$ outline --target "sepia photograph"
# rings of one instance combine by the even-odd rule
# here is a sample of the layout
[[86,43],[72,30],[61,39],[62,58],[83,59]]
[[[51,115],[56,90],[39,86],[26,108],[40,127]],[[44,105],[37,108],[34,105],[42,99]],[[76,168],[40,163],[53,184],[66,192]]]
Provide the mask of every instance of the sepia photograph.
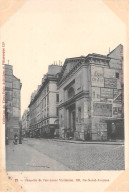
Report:
[[21,91],[24,84],[13,73],[13,66],[5,63],[5,122],[6,144],[6,169],[9,171],[35,171],[37,170],[50,171],[95,170],[124,170],[124,98],[123,67],[123,46],[120,44],[106,55],[93,53],[86,56],[82,56],[65,59],[64,64],[63,65],[55,63],[48,66],[48,72],[42,77],[42,81],[32,93],[30,99],[28,106],[20,117],[21,107]]

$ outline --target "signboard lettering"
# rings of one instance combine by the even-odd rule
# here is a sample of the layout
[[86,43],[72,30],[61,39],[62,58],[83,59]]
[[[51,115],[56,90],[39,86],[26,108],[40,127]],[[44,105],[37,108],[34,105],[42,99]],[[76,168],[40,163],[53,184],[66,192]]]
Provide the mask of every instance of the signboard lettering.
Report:
[[117,88],[117,79],[109,78],[105,78],[104,84],[106,86],[104,87],[111,88],[114,89],[112,88]]
[[101,88],[101,96],[102,98],[106,98],[113,99],[113,89],[103,88]]
[[112,115],[112,104],[98,103],[93,103],[93,115],[96,116],[104,116],[111,117]]
[[100,88],[98,87],[92,87],[92,99],[95,101],[100,101]]
[[113,115],[117,115],[121,116],[122,111],[121,108],[122,107],[113,107]]
[[104,78],[103,69],[104,68],[100,67],[91,66],[91,82],[92,86],[104,87]]

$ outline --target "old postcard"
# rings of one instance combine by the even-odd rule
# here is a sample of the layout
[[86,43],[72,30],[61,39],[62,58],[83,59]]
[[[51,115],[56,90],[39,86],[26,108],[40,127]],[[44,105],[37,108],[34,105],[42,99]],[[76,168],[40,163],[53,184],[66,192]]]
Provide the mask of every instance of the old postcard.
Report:
[[129,127],[128,123],[129,119],[128,103],[129,97],[128,88],[129,82],[128,73],[129,75],[128,64],[129,59],[128,42],[128,32],[129,0],[38,0],[0,0],[0,49],[1,62],[0,71],[1,85],[0,108],[1,121],[0,136],[0,191],[32,191],[85,191],[129,191]]

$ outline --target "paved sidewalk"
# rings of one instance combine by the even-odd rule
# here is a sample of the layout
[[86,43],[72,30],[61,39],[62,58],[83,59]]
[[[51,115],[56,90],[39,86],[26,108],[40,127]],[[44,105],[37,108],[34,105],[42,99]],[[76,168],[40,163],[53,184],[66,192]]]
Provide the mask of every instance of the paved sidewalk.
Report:
[[23,144],[19,144],[15,145],[11,141],[8,146],[7,144],[6,153],[6,163],[7,171],[58,171],[64,171],[62,170],[70,171],[70,169],[61,163],[42,153],[38,151],[34,148],[27,145],[25,143],[26,139],[25,141],[24,139]]
[[119,145],[111,144],[98,144],[99,142],[92,144],[87,142],[68,140],[58,140],[46,139],[24,138],[22,144],[14,145],[10,143],[9,144],[6,149],[7,159],[7,170],[10,171],[79,171],[86,170],[90,171],[101,170],[124,170],[125,168],[124,145],[120,144]]
[[123,140],[113,141],[83,141],[69,140],[65,139],[67,140],[59,139],[50,139],[53,141],[61,142],[65,142],[79,144],[97,144],[112,145],[124,145],[124,141]]

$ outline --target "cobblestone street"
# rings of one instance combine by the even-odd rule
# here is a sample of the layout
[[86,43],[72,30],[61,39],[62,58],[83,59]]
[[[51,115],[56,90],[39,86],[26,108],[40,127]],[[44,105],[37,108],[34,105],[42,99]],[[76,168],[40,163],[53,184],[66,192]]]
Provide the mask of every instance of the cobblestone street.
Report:
[[29,139],[24,139],[22,144],[14,145],[11,143],[7,146],[6,153],[6,158],[7,162],[6,166],[8,171],[62,171],[66,171],[95,170],[124,170],[124,145],[117,145],[113,144],[107,145],[102,143],[98,144],[93,143],[93,144],[72,143],[60,142],[48,139],[33,139],[27,138]]

